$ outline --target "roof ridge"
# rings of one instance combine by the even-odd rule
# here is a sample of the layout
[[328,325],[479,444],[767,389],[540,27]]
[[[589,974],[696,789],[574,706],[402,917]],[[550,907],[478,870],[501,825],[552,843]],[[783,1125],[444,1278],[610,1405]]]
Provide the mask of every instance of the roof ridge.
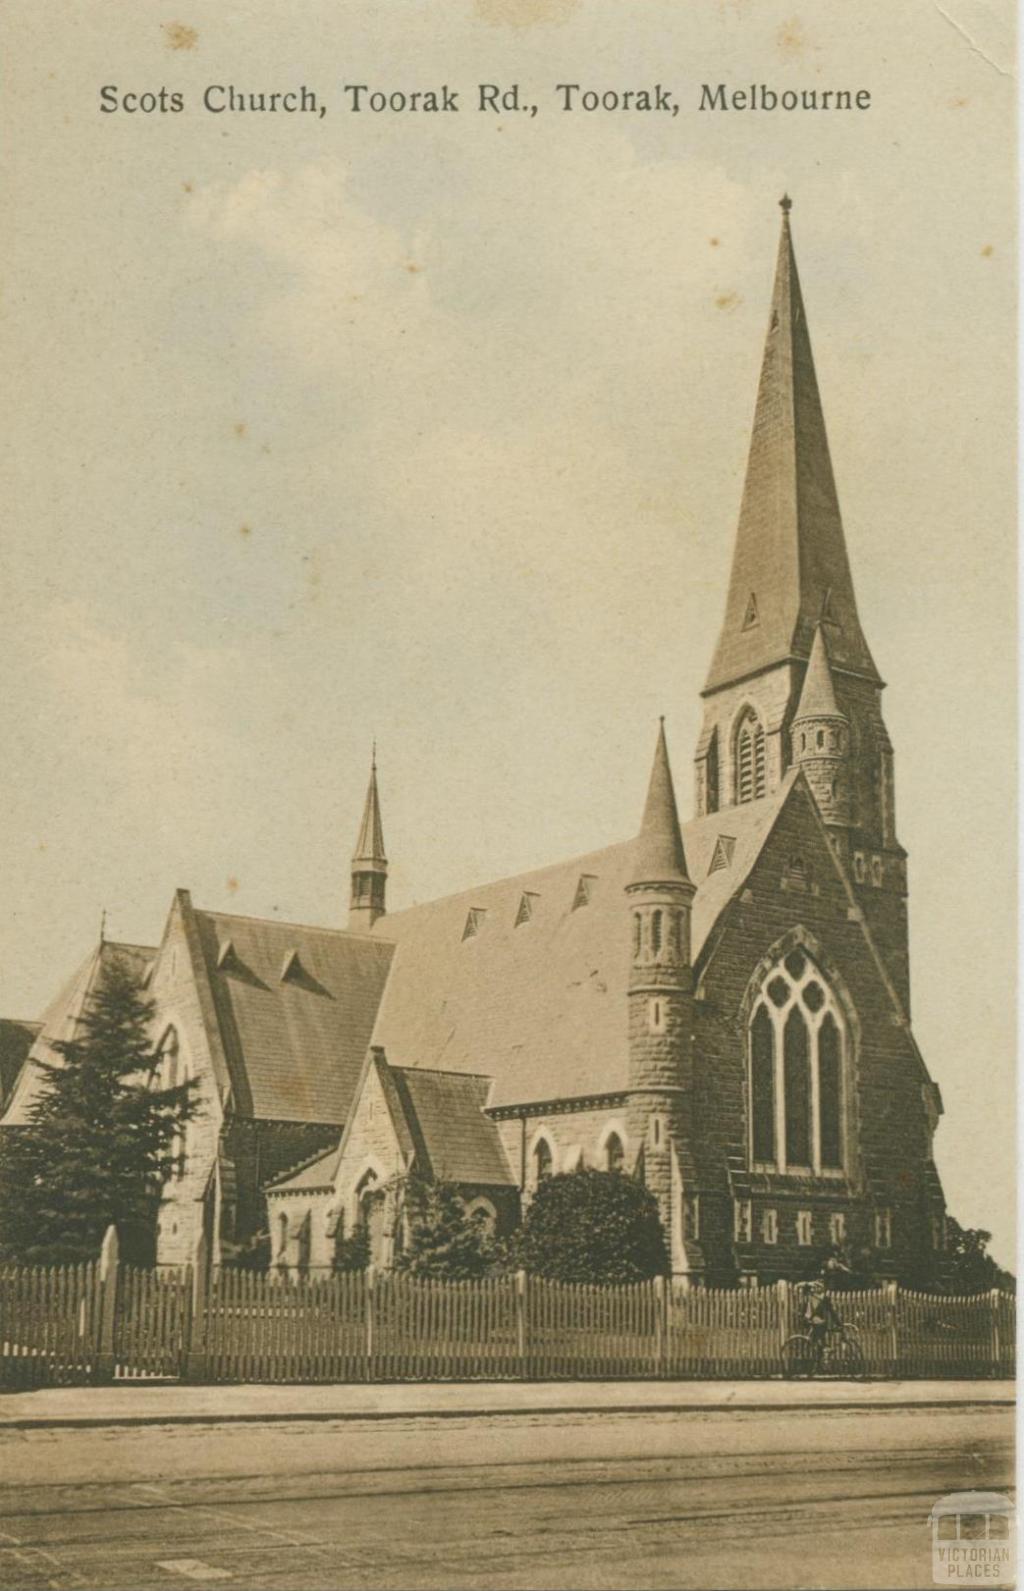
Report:
[[329,934],[354,940],[361,940],[371,943],[379,942],[379,935],[354,931],[350,929],[296,922],[270,917],[262,917],[251,914],[234,913],[214,908],[196,906],[194,909],[198,915],[209,917],[226,917],[233,921],[248,922],[285,929],[296,929],[306,932]]
[[411,1065],[394,1065],[388,1062],[391,1071],[396,1072],[447,1077],[459,1077],[477,1080],[493,1081],[493,1074],[489,1072],[474,1072],[451,1068],[423,1067]]

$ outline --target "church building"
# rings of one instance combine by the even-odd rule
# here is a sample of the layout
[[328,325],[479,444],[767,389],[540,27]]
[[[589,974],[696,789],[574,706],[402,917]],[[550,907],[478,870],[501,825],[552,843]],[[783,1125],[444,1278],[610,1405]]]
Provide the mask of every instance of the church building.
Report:
[[867,1257],[873,1275],[932,1283],[942,1274],[946,1211],[931,1147],[942,1105],[911,1031],[906,854],[897,837],[893,751],[882,716],[882,684],[858,615],[785,199],[777,263],[725,614],[703,690],[703,725],[695,752],[695,816],[681,823],[663,723],[653,736],[653,765],[638,834],[603,849],[412,908],[390,910],[378,770],[373,765],[352,866],[348,926],[308,927],[202,909],[179,889],[157,946],[100,944],[22,1041],[32,1045],[7,1105],[4,1126],[21,1124],[54,1041],[68,1037],[107,958],[129,957],[154,998],[164,1079],[198,1078],[203,1113],[186,1129],[184,1172],[167,1187],[159,1222],[158,1259],[186,1262],[203,1231],[221,1262],[265,1244],[270,1264],[288,1272],[332,1264],[338,1243],[365,1226],[374,1263],[388,1266],[404,1240],[403,1192],[411,1176],[457,1182],[469,1208],[499,1231],[509,1230],[543,1177],[587,1165],[641,1178],[658,1199],[675,1277],[718,1286],[800,1276],[828,1243]]

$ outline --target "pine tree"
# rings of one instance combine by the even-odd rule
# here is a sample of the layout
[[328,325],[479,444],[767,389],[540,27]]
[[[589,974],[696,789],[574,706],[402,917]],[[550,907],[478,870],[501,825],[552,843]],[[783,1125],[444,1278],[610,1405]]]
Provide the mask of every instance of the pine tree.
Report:
[[74,1037],[51,1046],[61,1057],[60,1063],[36,1062],[45,1075],[24,1127],[7,1129],[0,1140],[0,1258],[13,1263],[53,1265],[83,1262],[97,1257],[107,1226],[117,1226],[123,1259],[135,1264],[153,1263],[156,1216],[163,1186],[182,1161],[174,1140],[197,1110],[193,1080],[168,1088],[158,1086],[158,1056],[150,1037],[154,1008],[127,962],[111,955],[87,1000]]
[[487,1275],[500,1262],[500,1248],[481,1216],[469,1215],[457,1185],[444,1181],[411,1180],[406,1186],[405,1207],[407,1222],[406,1242],[395,1263],[395,1268],[420,1279],[445,1280],[469,1280]]

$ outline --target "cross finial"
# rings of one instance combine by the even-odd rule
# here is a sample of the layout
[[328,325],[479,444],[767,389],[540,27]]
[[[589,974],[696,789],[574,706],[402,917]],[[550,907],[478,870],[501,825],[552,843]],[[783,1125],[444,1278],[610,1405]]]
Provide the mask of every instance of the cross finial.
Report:
[[787,217],[792,207],[792,201],[788,193],[784,193],[779,203],[785,217]]

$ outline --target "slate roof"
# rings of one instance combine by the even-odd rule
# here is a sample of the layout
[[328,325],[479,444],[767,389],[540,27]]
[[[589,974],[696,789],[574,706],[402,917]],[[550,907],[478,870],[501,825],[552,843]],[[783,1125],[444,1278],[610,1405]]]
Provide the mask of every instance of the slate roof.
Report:
[[[490,1078],[471,1074],[390,1066],[381,1052],[371,1052],[362,1079],[375,1075],[382,1088],[401,1151],[420,1173],[442,1180],[474,1185],[516,1186],[495,1123],[482,1113],[490,1088]],[[294,1172],[277,1180],[270,1191],[281,1193],[313,1191],[332,1186],[344,1146],[341,1140],[337,1147]]]
[[[625,886],[631,877],[636,839],[545,868],[386,916],[375,925],[374,936],[393,941],[397,948],[373,1031],[372,1043],[383,1048],[392,1066],[433,1068],[492,1076],[491,1107],[619,1092],[628,1084],[627,993],[630,951]],[[696,892],[693,905],[693,953],[696,958],[713,924],[750,869],[797,775],[791,772],[772,796],[696,820],[682,827],[685,853]],[[708,873],[718,837],[735,839],[730,864]],[[591,875],[590,903],[573,909],[581,875]],[[534,895],[530,917],[516,926],[519,904],[525,891]],[[463,937],[469,911],[483,912],[474,935]]]
[[262,1119],[343,1124],[347,1118],[392,955],[388,942],[340,930],[316,928],[196,909],[194,915],[238,1110]]
[[395,1091],[402,1104],[417,1151],[417,1165],[425,1154],[427,1172],[438,1179],[470,1184],[515,1185],[495,1124],[482,1113],[492,1085],[490,1077],[410,1067],[389,1067]]
[[35,1058],[49,1063],[60,1062],[59,1053],[53,1049],[53,1043],[73,1036],[75,1022],[81,1013],[102,966],[114,959],[127,960],[142,978],[157,953],[156,948],[112,941],[105,941],[93,949],[46,1009],[40,1022],[25,1065],[21,1068],[3,1118],[3,1126],[25,1125],[27,1112],[43,1075],[32,1063]]
[[334,1173],[338,1159],[338,1149],[336,1145],[325,1153],[321,1154],[298,1170],[279,1179],[266,1188],[267,1193],[282,1192],[303,1192],[329,1190],[332,1186]]

